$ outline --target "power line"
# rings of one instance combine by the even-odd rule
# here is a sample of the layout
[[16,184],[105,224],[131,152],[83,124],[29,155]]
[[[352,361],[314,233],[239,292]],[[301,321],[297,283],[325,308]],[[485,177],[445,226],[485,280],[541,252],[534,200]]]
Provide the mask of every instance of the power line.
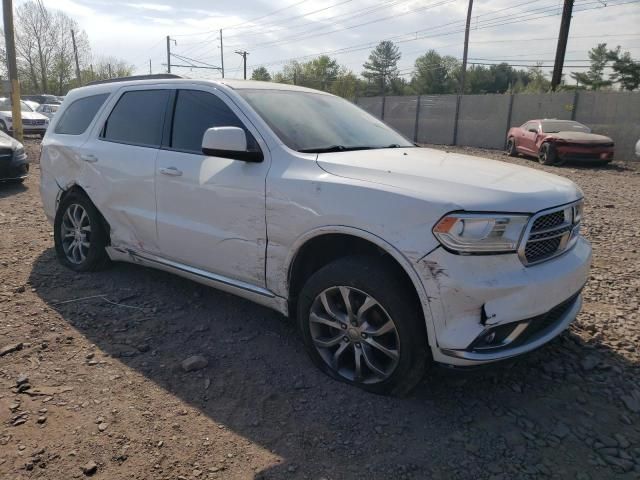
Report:
[[[348,47],[283,59],[264,62],[250,66],[250,68],[255,68],[259,66],[269,66],[286,63],[293,60],[300,60],[308,58],[312,58],[321,55],[337,55],[359,51],[374,47],[380,40],[356,45]],[[452,35],[465,32],[459,29],[455,30],[432,34],[419,35],[420,32],[433,29],[439,27],[432,27],[407,34],[397,35],[383,40],[392,40],[396,43],[406,43],[424,39]],[[493,28],[520,22],[522,19],[513,17],[509,21],[477,27],[477,29]],[[581,6],[590,5],[594,3],[600,5],[595,7],[585,8],[576,11],[582,12],[599,8],[603,8],[599,2],[589,2]],[[622,3],[608,3],[609,7],[635,3],[640,3],[639,0],[629,0]],[[527,19],[532,20],[558,15],[554,13],[551,15],[547,14]],[[582,38],[600,38],[604,35],[594,35],[592,36],[582,36]],[[526,40],[499,40],[496,42],[503,42],[524,41]],[[474,42],[473,43],[489,43],[493,41],[483,42]],[[548,37],[547,39],[555,39],[558,37]],[[623,35],[618,34],[613,36],[617,37]],[[637,32],[629,35],[638,35]]]

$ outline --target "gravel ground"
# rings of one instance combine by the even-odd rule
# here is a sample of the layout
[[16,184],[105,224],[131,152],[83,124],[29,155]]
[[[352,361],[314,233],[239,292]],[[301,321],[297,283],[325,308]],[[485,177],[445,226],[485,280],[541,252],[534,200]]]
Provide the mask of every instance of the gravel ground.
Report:
[[[88,477],[107,479],[346,479],[497,479],[542,478],[581,479],[640,478],[640,351],[639,300],[640,174],[637,169],[616,164],[607,168],[542,167],[527,159],[510,159],[497,152],[463,148],[467,152],[542,169],[572,178],[586,192],[585,232],[594,245],[594,266],[585,293],[585,308],[571,329],[545,348],[514,362],[463,373],[434,369],[408,399],[378,397],[330,380],[311,365],[292,325],[277,314],[243,300],[158,271],[121,263],[94,274],[75,274],[59,265],[54,257],[52,230],[41,210],[38,188],[39,170],[36,164],[24,186],[0,184],[0,350],[0,417],[0,479],[40,478],[56,480]],[[193,371],[185,371],[182,362],[195,354],[205,357],[192,359]],[[29,154],[37,159],[37,144],[29,143]]]

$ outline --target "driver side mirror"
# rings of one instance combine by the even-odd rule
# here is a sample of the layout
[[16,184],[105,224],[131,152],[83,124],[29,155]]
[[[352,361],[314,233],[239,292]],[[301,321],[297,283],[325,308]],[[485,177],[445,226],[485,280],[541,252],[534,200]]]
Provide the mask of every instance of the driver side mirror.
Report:
[[538,134],[538,130],[534,128],[531,128],[527,130],[532,133]]
[[260,162],[264,159],[261,151],[249,151],[247,148],[247,137],[245,132],[242,128],[236,127],[214,127],[206,130],[203,136],[202,143],[202,152],[206,155],[239,160],[249,162]]

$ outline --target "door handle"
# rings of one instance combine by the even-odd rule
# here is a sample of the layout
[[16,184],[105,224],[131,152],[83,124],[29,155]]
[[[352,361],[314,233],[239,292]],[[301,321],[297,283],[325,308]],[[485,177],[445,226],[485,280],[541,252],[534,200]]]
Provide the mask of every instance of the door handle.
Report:
[[88,163],[95,163],[99,160],[98,159],[95,155],[89,154],[85,154],[80,156],[80,158],[84,161]]
[[180,176],[184,173],[175,167],[168,167],[166,168],[160,168],[159,170],[161,174],[169,176]]

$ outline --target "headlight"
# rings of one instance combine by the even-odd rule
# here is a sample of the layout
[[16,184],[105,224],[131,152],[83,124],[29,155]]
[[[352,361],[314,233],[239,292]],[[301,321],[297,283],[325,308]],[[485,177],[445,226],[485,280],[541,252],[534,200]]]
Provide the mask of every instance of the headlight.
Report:
[[433,227],[433,233],[443,246],[459,253],[471,254],[476,253],[496,253],[515,252],[524,229],[529,219],[527,215],[453,213],[445,216]]

